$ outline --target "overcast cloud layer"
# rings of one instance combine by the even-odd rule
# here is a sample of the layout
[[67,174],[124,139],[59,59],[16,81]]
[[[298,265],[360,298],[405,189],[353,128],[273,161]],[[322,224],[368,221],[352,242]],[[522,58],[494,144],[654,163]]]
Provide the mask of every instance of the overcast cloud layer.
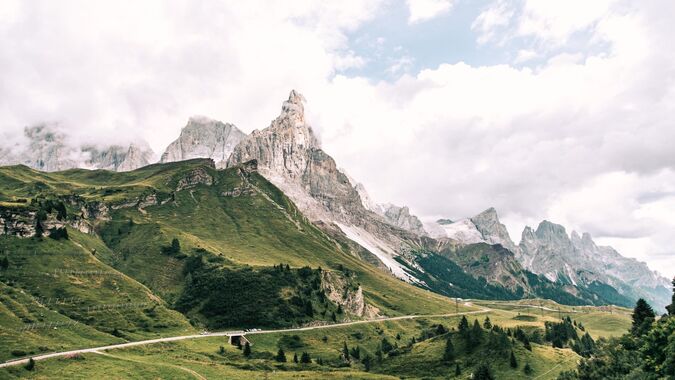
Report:
[[[89,141],[126,141],[142,137],[160,154],[192,114],[200,114],[236,124],[246,132],[267,127],[292,87],[306,95],[308,116],[328,152],[378,200],[409,205],[415,213],[426,219],[468,217],[494,205],[517,243],[524,224],[535,225],[544,218],[593,235],[598,241],[612,245],[625,255],[639,258],[669,277],[675,274],[675,45],[672,33],[675,5],[672,1],[486,1],[480,7],[460,1],[259,1],[233,2],[199,1],[3,1],[0,5],[0,129],[4,143],[17,139],[25,125],[55,121],[77,138]],[[429,25],[441,25],[468,17],[465,33],[478,53],[498,52],[500,59],[455,61],[429,66],[392,41],[393,36],[370,34],[373,54],[355,52],[356,36],[397,5],[408,12],[400,26],[414,33]],[[366,74],[376,62],[392,62],[381,76]],[[435,34],[433,49],[461,49],[450,41],[441,44]]]

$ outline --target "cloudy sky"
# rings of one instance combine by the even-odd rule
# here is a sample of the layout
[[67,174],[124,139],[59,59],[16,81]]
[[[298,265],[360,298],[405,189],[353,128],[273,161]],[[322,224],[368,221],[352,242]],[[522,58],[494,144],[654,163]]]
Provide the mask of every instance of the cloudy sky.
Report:
[[547,219],[593,235],[600,243],[613,245],[625,255],[639,258],[669,277],[675,275],[675,41],[672,28],[675,6],[672,0],[572,0],[470,1],[466,0],[348,1],[46,1],[3,0],[0,4],[0,134],[4,142],[15,140],[25,125],[56,121],[78,139],[104,141],[146,139],[158,154],[176,137],[189,116],[199,114],[234,123],[247,132],[266,127],[279,111],[281,102],[293,87],[306,95],[308,117],[329,153],[378,200],[407,205],[423,219],[467,217],[494,205],[517,243],[523,227]]

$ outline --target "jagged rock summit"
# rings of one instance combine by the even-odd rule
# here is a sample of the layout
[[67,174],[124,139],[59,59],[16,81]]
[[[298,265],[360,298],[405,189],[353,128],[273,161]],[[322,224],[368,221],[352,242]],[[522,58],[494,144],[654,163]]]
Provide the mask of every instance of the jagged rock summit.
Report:
[[516,256],[525,268],[535,273],[545,275],[549,280],[578,285],[590,285],[595,281],[604,283],[613,287],[621,294],[633,299],[644,298],[661,308],[669,302],[669,281],[650,269],[646,264],[631,258],[624,257],[611,247],[597,245],[588,233],[579,234],[574,230],[569,236],[562,225],[543,220],[534,231],[530,226],[524,228]]
[[136,141],[127,146],[117,145],[108,145],[102,146],[90,144],[78,145],[72,142],[69,135],[56,124],[42,124],[24,128],[24,136],[27,141],[26,146],[15,146],[0,152],[0,165],[22,164],[38,170],[47,171],[58,171],[75,168],[102,169],[117,171],[129,171],[150,164],[154,154],[151,149],[145,141]]
[[458,220],[454,222],[446,219],[441,219],[436,222],[429,225],[427,229],[431,231],[434,237],[441,238],[449,238],[457,241],[462,244],[473,244],[478,243],[499,244],[516,254],[518,248],[511,239],[505,225],[500,222],[497,212],[493,207],[491,207],[473,217]]
[[337,168],[334,160],[323,151],[311,127],[306,123],[303,103],[306,99],[294,89],[283,103],[280,115],[271,122],[270,126],[262,130],[256,130],[246,137],[236,146],[227,162],[227,167],[253,159],[257,159],[260,173],[280,188],[293,199],[310,219],[327,221],[338,220],[346,222],[358,219],[364,212],[358,193],[353,187],[346,175]]
[[214,160],[218,168],[225,167],[227,160],[234,148],[246,135],[233,124],[224,123],[201,116],[193,116],[188,121],[187,125],[182,129],[179,137],[174,141],[168,145],[160,160],[161,163],[186,160],[196,158],[210,158]]
[[407,239],[417,239],[416,235],[387,222],[383,217],[365,207],[359,192],[344,172],[339,170],[333,158],[323,151],[319,141],[305,118],[304,109],[305,98],[293,89],[287,100],[283,102],[280,115],[271,122],[270,126],[262,130],[256,130],[246,137],[236,146],[227,162],[228,167],[253,159],[257,160],[260,173],[282,190],[301,210],[310,220],[321,223],[329,229],[334,225],[348,238],[374,255],[395,275],[406,280],[414,281],[402,266],[393,258],[400,254],[399,249]]

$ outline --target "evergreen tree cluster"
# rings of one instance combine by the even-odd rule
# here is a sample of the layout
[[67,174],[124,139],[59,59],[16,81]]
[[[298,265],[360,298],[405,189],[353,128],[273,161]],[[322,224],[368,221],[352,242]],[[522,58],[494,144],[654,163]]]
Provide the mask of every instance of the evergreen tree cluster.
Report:
[[[579,342],[581,353],[585,358],[581,360],[576,370],[561,373],[557,380],[636,379],[655,380],[659,379],[670,380],[675,379],[675,316],[671,313],[675,306],[675,280],[673,286],[673,303],[667,307],[668,313],[657,320],[654,312],[650,305],[643,299],[638,300],[632,314],[632,325],[630,331],[619,338],[601,339],[596,342],[591,343],[585,339],[587,333]],[[586,355],[584,344],[592,347],[591,353]]]

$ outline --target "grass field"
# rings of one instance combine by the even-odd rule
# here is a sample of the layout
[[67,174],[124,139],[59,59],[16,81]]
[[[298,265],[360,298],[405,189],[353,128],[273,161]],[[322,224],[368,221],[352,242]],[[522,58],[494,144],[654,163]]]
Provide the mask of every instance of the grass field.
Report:
[[[488,348],[484,347],[470,354],[466,353],[461,341],[455,340],[458,356],[457,361],[450,364],[441,361],[445,338],[438,336],[415,343],[410,351],[397,356],[385,357],[381,363],[374,363],[368,373],[361,362],[353,361],[350,367],[340,367],[340,355],[344,344],[351,348],[359,347],[361,354],[374,356],[383,339],[401,347],[407,346],[413,338],[441,323],[450,330],[457,326],[460,316],[376,322],[348,326],[289,333],[247,334],[252,344],[252,357],[247,359],[236,347],[228,345],[226,337],[212,337],[109,351],[105,355],[89,354],[67,359],[52,359],[38,362],[36,371],[30,373],[21,367],[4,370],[7,377],[50,378],[95,378],[106,373],[115,373],[120,378],[208,378],[257,379],[272,378],[452,378],[454,374],[454,363],[459,362],[462,368],[460,379],[468,378],[472,369],[489,355],[491,366],[497,379],[555,379],[560,371],[573,369],[580,357],[569,349],[556,349],[547,344],[533,344],[532,352],[527,350],[517,341],[512,349],[518,360],[519,368],[513,369],[506,358],[487,353]],[[544,321],[557,321],[556,316],[527,314],[509,309],[509,305],[502,305],[503,309],[494,308],[487,313],[468,316],[469,320],[477,319],[482,322],[487,315],[492,322],[505,328],[542,328]],[[597,310],[583,315],[599,323],[584,322],[587,331],[595,338],[614,335],[602,325],[612,320],[618,328],[626,328],[630,323],[628,317]],[[307,351],[314,360],[312,364],[292,364],[293,353],[299,355]],[[280,347],[286,352],[288,363],[278,363],[273,359]],[[534,372],[527,377],[521,369],[528,362]],[[322,359],[323,365],[315,364],[318,358]],[[219,352],[222,345],[225,352]]]
[[[42,211],[39,199],[65,203],[68,222],[80,221],[87,208],[106,211],[89,221],[95,230],[88,235],[68,226],[68,239],[0,237],[0,255],[8,257],[9,267],[0,271],[0,360],[78,348],[85,348],[160,337],[193,334],[202,329],[207,321],[187,312],[191,319],[173,309],[188,285],[195,283],[187,264],[202,254],[208,265],[233,271],[262,270],[283,263],[297,269],[304,266],[342,273],[350,280],[350,288],[362,288],[365,301],[385,316],[444,314],[488,309],[492,322],[506,328],[541,329],[546,321],[553,322],[566,315],[582,323],[593,338],[622,334],[630,324],[626,309],[605,310],[591,307],[565,307],[549,301],[529,300],[498,302],[473,300],[465,304],[410,285],[360,259],[305,219],[292,202],[256,172],[245,174],[237,168],[216,171],[205,159],[150,166],[129,173],[77,170],[46,174],[20,166],[0,168],[0,206],[28,215]],[[290,333],[249,334],[253,351],[250,359],[218,337],[142,346],[40,361],[33,372],[19,366],[0,370],[0,378],[74,379],[109,378],[175,379],[194,378],[446,378],[453,375],[457,363],[463,371],[459,378],[467,378],[478,364],[488,358],[498,379],[536,378],[553,380],[561,370],[572,368],[579,357],[569,349],[555,349],[546,344],[534,344],[530,352],[518,340],[511,343],[520,367],[513,369],[503,351],[497,356],[485,342],[473,351],[450,329],[457,327],[459,317],[428,317],[409,320],[384,321]],[[232,309],[251,300],[241,299],[249,293],[225,294],[211,293],[220,301],[232,303]],[[448,337],[456,342],[457,359],[451,363],[440,361]],[[385,339],[394,347],[390,354],[371,363],[368,373],[363,357],[375,358]],[[359,349],[360,357],[347,365],[340,355],[344,344]],[[310,364],[290,363],[293,354],[308,353],[315,361]],[[282,346],[290,362],[280,364],[272,359]],[[284,298],[276,307],[299,293],[299,289],[281,289]],[[180,240],[180,252],[167,253],[173,238]],[[343,314],[339,320],[360,320],[360,316]],[[431,334],[442,323],[450,332]],[[249,189],[241,196],[228,196],[236,189]],[[525,362],[533,368],[532,376],[523,374]],[[314,293],[304,299],[319,302]],[[335,310],[335,304],[317,310]]]

